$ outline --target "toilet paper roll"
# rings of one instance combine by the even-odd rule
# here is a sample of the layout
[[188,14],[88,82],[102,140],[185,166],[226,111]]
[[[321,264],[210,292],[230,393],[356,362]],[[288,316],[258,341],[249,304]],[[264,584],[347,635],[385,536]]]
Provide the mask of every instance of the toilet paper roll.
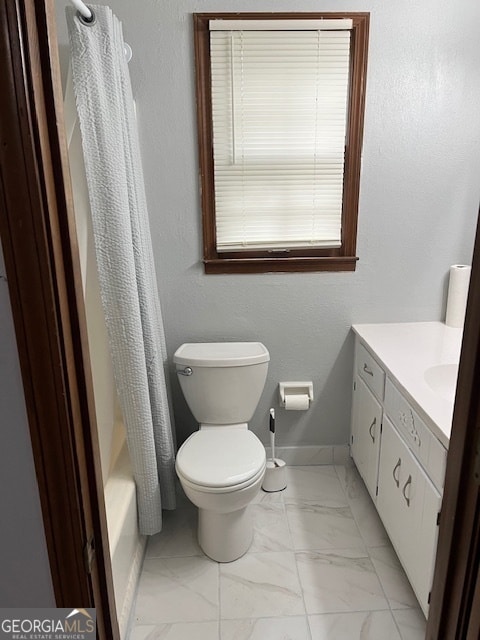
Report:
[[309,409],[309,398],[307,394],[294,394],[290,395],[285,395],[285,410],[305,410]]
[[466,309],[467,299],[470,279],[471,267],[467,265],[451,265],[450,270],[448,292],[446,314],[446,318],[445,322],[447,326],[458,328],[463,328]]

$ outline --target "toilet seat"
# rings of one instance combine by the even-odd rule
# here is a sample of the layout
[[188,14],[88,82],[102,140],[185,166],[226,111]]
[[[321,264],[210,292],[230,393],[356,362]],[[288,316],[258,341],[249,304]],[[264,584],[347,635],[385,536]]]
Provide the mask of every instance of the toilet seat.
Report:
[[208,492],[225,492],[238,490],[253,483],[263,474],[266,463],[266,455],[264,446],[252,432],[247,430],[224,427],[219,429],[201,430],[192,434],[183,444],[177,454],[176,465],[177,474],[186,482],[198,490]]
[[229,486],[220,486],[212,487],[200,485],[187,480],[177,469],[177,474],[183,486],[194,490],[198,492],[209,494],[225,494],[229,493],[231,494],[240,491],[249,487],[256,483],[258,479],[262,479],[265,472],[266,462],[256,475],[248,480],[237,485]]

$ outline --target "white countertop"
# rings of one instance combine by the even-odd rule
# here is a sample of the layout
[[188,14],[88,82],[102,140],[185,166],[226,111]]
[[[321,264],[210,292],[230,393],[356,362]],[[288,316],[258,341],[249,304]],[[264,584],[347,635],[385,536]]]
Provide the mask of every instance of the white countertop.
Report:
[[[462,329],[451,328],[440,322],[422,322],[418,323],[361,324],[353,325],[353,330],[369,348],[390,377],[395,381],[406,397],[431,429],[435,435],[448,449],[452,422],[454,398],[454,384],[451,392],[444,388],[435,390],[427,381],[437,370],[430,369],[439,365],[458,365],[463,333]],[[444,372],[448,372],[450,368],[446,367]]]

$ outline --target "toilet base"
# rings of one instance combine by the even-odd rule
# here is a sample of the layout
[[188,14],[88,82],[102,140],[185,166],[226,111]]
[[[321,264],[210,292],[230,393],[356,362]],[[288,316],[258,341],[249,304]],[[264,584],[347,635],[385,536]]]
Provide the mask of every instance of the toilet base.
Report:
[[234,561],[245,554],[250,547],[253,537],[253,524],[248,504],[247,507],[229,513],[220,513],[199,508],[198,519],[198,541],[205,554],[215,561],[223,563]]

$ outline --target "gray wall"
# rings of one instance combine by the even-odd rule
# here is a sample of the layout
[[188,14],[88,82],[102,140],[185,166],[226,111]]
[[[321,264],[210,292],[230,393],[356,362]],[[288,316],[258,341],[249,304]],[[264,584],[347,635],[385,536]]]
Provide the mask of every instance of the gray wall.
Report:
[[0,245],[0,418],[2,442],[0,449],[0,607],[54,607],[55,605],[37,484],[34,467],[15,337],[4,264]]
[[[110,0],[109,4],[123,22],[125,38],[135,51],[130,67],[137,108],[150,217],[169,354],[185,341],[260,340],[268,347],[271,357],[268,383],[251,427],[266,442],[267,408],[277,404],[277,385],[280,380],[313,379],[316,401],[308,413],[277,411],[280,444],[346,444],[349,428],[353,343],[349,330],[351,323],[398,321],[441,320],[444,315],[447,270],[452,263],[470,262],[480,191],[480,4],[469,0],[334,1],[330,0],[237,0],[231,1],[177,0],[149,1]],[[208,275],[203,274],[195,114],[192,16],[193,11],[371,11],[371,27],[357,255],[360,259],[355,273],[271,274],[257,275]],[[173,378],[176,420],[180,441],[196,426]],[[60,39],[63,53],[67,43],[63,14],[64,0],[58,1]]]

